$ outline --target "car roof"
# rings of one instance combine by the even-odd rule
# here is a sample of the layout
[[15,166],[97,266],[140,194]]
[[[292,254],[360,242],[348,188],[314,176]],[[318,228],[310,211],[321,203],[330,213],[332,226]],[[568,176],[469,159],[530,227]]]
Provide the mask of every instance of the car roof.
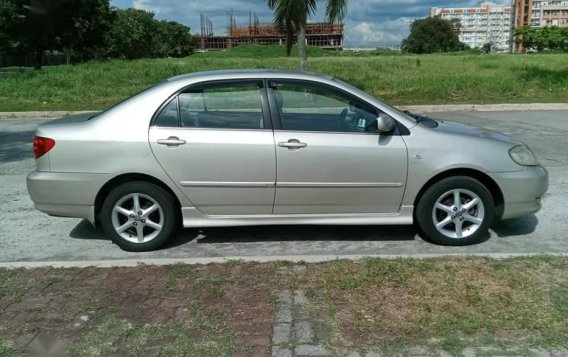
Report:
[[225,77],[228,79],[233,78],[253,78],[276,77],[294,78],[303,79],[314,78],[333,80],[333,77],[326,75],[317,73],[296,71],[292,70],[266,69],[235,69],[233,70],[220,70],[196,72],[179,75],[166,80],[170,82],[182,80],[207,78],[212,77],[216,78]]

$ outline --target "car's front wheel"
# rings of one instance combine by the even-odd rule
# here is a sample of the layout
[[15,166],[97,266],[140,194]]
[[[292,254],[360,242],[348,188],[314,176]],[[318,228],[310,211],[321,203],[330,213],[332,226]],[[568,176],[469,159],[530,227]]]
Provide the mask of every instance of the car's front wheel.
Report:
[[447,245],[466,245],[478,243],[484,238],[495,217],[495,206],[493,198],[488,189],[480,182],[470,177],[462,176],[456,176],[440,180],[427,189],[422,196],[416,207],[416,220],[419,227],[427,238],[438,244]]
[[104,231],[109,238],[124,250],[138,252],[155,250],[164,245],[176,228],[178,215],[174,200],[170,193],[155,184],[144,182],[128,182],[113,189],[106,198],[101,209],[100,221]]

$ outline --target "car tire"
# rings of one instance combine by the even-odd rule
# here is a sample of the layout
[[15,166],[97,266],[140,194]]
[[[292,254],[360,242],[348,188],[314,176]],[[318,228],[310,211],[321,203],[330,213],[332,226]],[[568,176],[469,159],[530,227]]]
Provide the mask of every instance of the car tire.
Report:
[[470,177],[464,176],[455,176],[443,179],[435,183],[426,190],[417,204],[415,218],[419,228],[429,240],[440,245],[461,246],[479,243],[484,240],[496,216],[495,203],[490,191],[480,182]]
[[101,225],[107,237],[124,250],[135,252],[142,252],[155,250],[163,246],[178,227],[179,217],[179,209],[175,203],[175,199],[170,193],[159,186],[148,182],[136,181],[122,184],[112,189],[105,199],[101,210],[100,219]]

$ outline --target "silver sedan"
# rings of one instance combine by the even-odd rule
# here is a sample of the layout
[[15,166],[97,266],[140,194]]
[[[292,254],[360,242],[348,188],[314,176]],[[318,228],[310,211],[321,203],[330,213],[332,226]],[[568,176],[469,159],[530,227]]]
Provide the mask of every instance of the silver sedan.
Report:
[[294,72],[262,70],[240,70],[196,73],[170,78],[93,117],[71,116],[39,126],[33,143],[37,167],[27,178],[28,191],[37,209],[54,216],[87,218],[92,224],[100,224],[108,237],[125,250],[144,251],[156,249],[163,245],[178,227],[200,227],[285,224],[398,225],[416,224],[424,237],[438,244],[451,245],[473,244],[483,240],[493,222],[537,212],[548,187],[548,174],[528,147],[515,139],[484,129],[436,120],[398,111],[348,84],[328,76]]

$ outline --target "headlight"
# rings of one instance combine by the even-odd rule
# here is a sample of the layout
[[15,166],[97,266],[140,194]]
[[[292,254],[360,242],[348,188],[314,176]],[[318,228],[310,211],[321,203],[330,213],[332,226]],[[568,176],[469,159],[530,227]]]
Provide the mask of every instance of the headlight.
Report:
[[520,145],[514,147],[509,150],[509,154],[513,161],[520,165],[527,166],[535,166],[539,165],[539,161],[533,152],[525,145]]

